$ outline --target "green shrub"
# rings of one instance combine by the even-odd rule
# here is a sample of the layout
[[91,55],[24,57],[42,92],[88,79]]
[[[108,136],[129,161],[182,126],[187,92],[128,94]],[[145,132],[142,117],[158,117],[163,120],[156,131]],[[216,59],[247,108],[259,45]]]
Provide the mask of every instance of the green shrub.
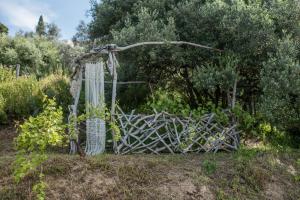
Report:
[[277,128],[273,126],[269,123],[264,122],[259,125],[259,129],[260,135],[261,135],[264,142],[271,145],[273,147],[277,149],[282,150],[291,147],[295,148],[299,148],[299,142],[294,142],[295,138],[291,137],[288,133]]
[[4,66],[3,67],[0,63],[0,83],[5,81],[9,81],[15,79],[15,75],[13,70]]
[[284,35],[284,37],[277,41],[278,46],[276,50],[262,66],[260,86],[262,89],[258,110],[263,116],[265,121],[270,123],[272,127],[276,127],[278,131],[284,132],[287,138],[291,137],[295,146],[299,146],[300,138],[300,90],[300,65],[298,56],[299,54],[299,46],[291,36],[292,35]]
[[254,116],[253,116],[248,112],[244,110],[243,109],[238,103],[234,108],[233,111],[237,119],[238,124],[238,128],[242,131],[242,136],[249,138],[250,137],[254,137],[259,136],[258,133],[260,131],[257,131],[258,127],[257,128],[258,121],[257,123],[258,119]]
[[5,102],[6,102],[3,96],[1,94],[0,96],[0,123],[5,121],[7,120],[7,116],[5,112]]
[[179,92],[173,91],[172,92],[159,88],[161,89],[156,90],[153,95],[148,101],[145,107],[144,106],[144,110],[150,109],[151,111],[154,109],[157,111],[165,111],[174,114],[178,114],[183,115],[185,116],[190,114],[191,110],[190,106],[188,105],[184,99],[183,94],[182,96]]
[[0,63],[7,65],[12,65],[21,64],[21,73],[25,71],[33,74],[38,77],[44,77],[49,74],[55,72],[61,66],[61,62],[63,59],[60,54],[58,46],[58,42],[49,40],[43,37],[25,37],[20,35],[20,34],[15,37],[11,37],[6,35],[0,35]]
[[47,147],[60,145],[65,143],[65,132],[64,130],[66,126],[63,122],[63,113],[61,107],[57,108],[57,104],[54,100],[45,98],[43,102],[44,104],[43,110],[40,114],[35,117],[31,117],[27,120],[20,127],[21,132],[16,139],[16,144],[17,154],[16,159],[14,163],[14,171],[13,175],[15,180],[17,183],[21,180],[31,172],[39,171],[39,182],[34,185],[33,190],[36,193],[37,199],[45,199],[45,190],[46,186],[44,180],[44,176],[42,172],[42,164],[46,161],[48,157],[46,153]]
[[54,98],[57,99],[57,104],[63,108],[64,113],[68,113],[68,106],[71,102],[71,96],[69,92],[69,79],[65,76],[57,74],[53,74],[44,78],[39,81],[33,77],[21,77],[16,79],[10,69],[0,68],[0,122],[5,122],[9,119],[16,119],[25,118],[30,115],[37,115],[42,108],[42,100],[44,95],[46,95],[50,98]]
[[72,98],[70,93],[69,92],[70,85],[69,80],[66,76],[58,74],[52,74],[40,80],[39,84],[42,92],[50,98],[55,98],[58,105],[62,107],[64,112],[64,113],[68,113],[68,107],[71,103]]
[[221,107],[216,107],[212,102],[208,102],[204,105],[202,105],[195,109],[192,109],[187,102],[185,98],[180,92],[176,91],[169,91],[159,88],[161,89],[156,90],[152,96],[152,97],[148,99],[147,103],[140,109],[144,112],[153,112],[153,110],[155,110],[159,112],[164,111],[168,112],[169,113],[187,117],[191,115],[193,118],[197,118],[201,117],[205,114],[210,113],[215,113],[215,119],[222,124],[228,124],[229,120],[228,116]]
[[228,114],[220,107],[216,107],[212,102],[208,102],[204,105],[202,105],[194,109],[190,107],[185,98],[180,92],[176,91],[169,91],[160,88],[160,89],[156,90],[152,96],[152,97],[147,100],[146,104],[139,109],[143,112],[152,113],[154,109],[159,112],[163,111],[180,116],[186,117],[190,116],[196,119],[201,118],[204,114],[213,113],[215,114],[215,120],[225,126],[229,123],[230,118]]
[[41,103],[43,96],[41,91],[40,91],[38,82],[35,78],[31,77],[27,78],[28,77],[20,77],[19,79],[15,79],[7,81],[0,83],[0,96],[3,97],[1,101],[4,102],[2,106],[3,107],[2,113],[3,111],[10,117],[19,118],[24,117],[37,112],[41,107]]
[[56,145],[59,143],[61,143],[63,138],[65,125],[63,123],[62,108],[57,106],[55,100],[45,98],[43,101],[44,105],[43,111],[35,117],[28,117],[30,118],[23,123],[25,124],[20,125],[20,129],[21,133],[18,137],[16,141],[18,151],[19,150],[25,150],[29,153],[36,151],[40,151],[45,150],[46,147]]

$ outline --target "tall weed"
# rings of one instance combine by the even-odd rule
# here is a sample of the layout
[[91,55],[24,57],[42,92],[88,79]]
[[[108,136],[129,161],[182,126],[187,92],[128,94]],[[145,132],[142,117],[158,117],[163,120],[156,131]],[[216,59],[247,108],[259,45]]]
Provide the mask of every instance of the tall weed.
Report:
[[70,85],[68,77],[60,74],[52,74],[40,80],[39,84],[42,92],[50,98],[55,98],[58,105],[62,107],[65,114],[68,112],[68,105],[70,105],[72,100],[71,96],[69,92]]
[[21,77],[18,79],[14,79],[9,81],[5,81],[0,84],[0,96],[2,96],[4,100],[1,100],[4,102],[2,106],[5,113],[10,117],[18,118],[25,117],[31,114],[37,113],[42,105],[42,100],[43,96],[41,90],[40,90],[38,81],[32,77]]

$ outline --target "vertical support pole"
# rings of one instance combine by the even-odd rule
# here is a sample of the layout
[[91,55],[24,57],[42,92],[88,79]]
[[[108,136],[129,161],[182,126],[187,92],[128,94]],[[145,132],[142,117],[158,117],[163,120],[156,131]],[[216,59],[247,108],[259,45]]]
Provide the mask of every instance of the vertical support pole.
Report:
[[[113,81],[112,94],[111,111],[111,123],[115,123],[115,116],[114,118],[116,103],[116,98],[117,80],[117,72],[116,68],[118,63],[117,64],[116,58],[114,54],[115,53],[110,52],[110,57],[109,55],[110,63],[112,66],[112,73]],[[117,152],[117,144],[114,138],[113,139],[113,146],[114,152]],[[115,133],[113,129],[112,132],[113,137],[114,137]]]
[[69,133],[71,137],[70,144],[70,152],[71,154],[75,154],[78,150],[77,146],[78,144],[78,136],[77,117],[77,111],[82,84],[83,77],[82,76],[82,67],[79,68],[77,80],[72,81],[71,90],[73,89],[75,91],[71,91],[73,97],[74,103],[74,104],[70,106],[70,114],[68,119],[70,127],[69,129]]
[[[236,102],[236,97],[237,85],[238,77],[236,77],[234,83],[232,96],[231,109],[234,109]],[[240,141],[240,137],[239,133],[236,133],[235,127],[232,131],[234,132],[234,139],[233,144],[235,149],[237,150],[239,146]],[[237,123],[237,120],[235,116],[234,115],[233,113],[232,120],[232,124],[234,127]]]
[[17,64],[16,67],[16,78],[17,80],[20,74],[20,64]]
[[238,79],[236,76],[233,88],[232,101],[231,105],[232,109],[235,107],[236,100],[236,96],[237,84],[237,79]]
[[115,114],[116,98],[116,92],[117,80],[117,76],[116,67],[114,63],[113,68],[113,81],[112,96],[112,103],[111,110],[111,114]]

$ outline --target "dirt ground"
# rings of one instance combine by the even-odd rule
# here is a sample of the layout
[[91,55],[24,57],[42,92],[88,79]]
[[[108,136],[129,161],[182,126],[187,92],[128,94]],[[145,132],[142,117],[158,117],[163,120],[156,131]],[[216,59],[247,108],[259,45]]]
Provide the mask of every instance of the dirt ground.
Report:
[[[300,183],[299,179],[300,171],[300,152],[295,150],[281,152],[252,149],[244,149],[237,152],[228,153],[206,154],[171,155],[130,155],[122,156],[110,154],[84,158],[57,153],[49,154],[49,159],[43,166],[47,187],[46,196],[50,200],[70,199],[74,200],[119,199],[201,199],[209,200],[216,199],[266,199],[275,200],[288,199],[295,200],[300,199]],[[14,153],[12,142],[16,134],[15,127],[9,126],[0,129],[0,199],[33,199],[32,186],[37,177],[32,171],[22,182],[16,185],[12,178]]]
[[11,154],[14,152],[13,145],[13,140],[17,135],[17,133],[16,129],[14,125],[10,125],[4,126],[5,125],[0,125],[0,156],[2,155],[6,155]]

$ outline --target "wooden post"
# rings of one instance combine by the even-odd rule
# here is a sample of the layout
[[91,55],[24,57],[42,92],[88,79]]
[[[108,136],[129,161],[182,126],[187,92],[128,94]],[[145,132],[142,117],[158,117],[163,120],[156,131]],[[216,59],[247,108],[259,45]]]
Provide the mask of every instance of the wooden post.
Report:
[[113,84],[112,93],[111,112],[112,115],[115,114],[115,109],[116,95],[117,79],[117,77],[116,66],[114,62],[113,67]]
[[81,90],[82,86],[82,79],[83,81],[82,72],[82,66],[80,66],[79,70],[76,75],[77,75],[76,79],[72,81],[71,86],[71,93],[73,98],[74,104],[70,106],[70,110],[69,123],[73,123],[69,125],[72,126],[73,126],[76,136],[76,138],[72,138],[70,142],[70,153],[73,154],[77,153],[77,151],[82,151],[80,148],[79,144],[78,146],[78,136],[77,117],[77,111],[80,95]]
[[18,80],[18,78],[20,74],[20,64],[17,64],[16,67],[16,77]]
[[[232,103],[231,108],[234,109],[236,101],[236,97],[237,85],[238,77],[236,77],[235,80],[233,88],[232,101]],[[238,132],[237,134],[235,128],[233,128],[233,132],[236,133],[234,139],[233,143],[234,149],[236,149],[237,150],[239,146],[240,142],[240,136]],[[237,123],[237,120],[235,116],[236,115],[233,115],[232,120],[232,124],[234,127]]]
[[235,106],[236,101],[236,97],[237,83],[238,78],[236,76],[233,89],[232,100],[231,108],[232,107],[233,109]]
[[[116,68],[118,63],[117,64],[116,58],[114,54],[115,53],[110,53],[112,54],[110,58],[110,63],[112,66],[113,85],[112,92],[111,112],[111,123],[115,123],[115,118],[114,118],[116,103],[116,98],[117,80],[117,72]],[[113,140],[113,148],[116,153],[117,148],[117,144],[116,141]],[[112,132],[113,138],[115,134],[113,130],[112,129]]]

